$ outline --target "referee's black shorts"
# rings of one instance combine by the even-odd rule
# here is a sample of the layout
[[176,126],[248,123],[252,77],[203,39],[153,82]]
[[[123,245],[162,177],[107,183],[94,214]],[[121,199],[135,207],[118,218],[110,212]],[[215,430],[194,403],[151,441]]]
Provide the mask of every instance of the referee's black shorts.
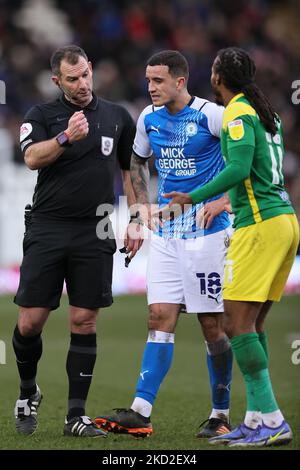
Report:
[[77,222],[65,222],[33,220],[27,229],[24,236],[23,247],[24,256],[20,270],[20,283],[14,301],[17,305],[25,307],[41,307],[53,310],[59,307],[60,299],[65,279],[70,306],[92,309],[107,307],[113,303],[111,287],[112,281],[113,255],[116,249],[116,244],[114,239],[99,240],[96,233],[96,222],[87,221]]

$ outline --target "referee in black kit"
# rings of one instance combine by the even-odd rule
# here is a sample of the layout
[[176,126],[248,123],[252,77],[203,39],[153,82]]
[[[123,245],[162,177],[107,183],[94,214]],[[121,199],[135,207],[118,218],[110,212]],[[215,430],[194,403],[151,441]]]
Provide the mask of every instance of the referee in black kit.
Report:
[[116,246],[114,238],[98,239],[95,228],[100,218],[95,216],[99,204],[114,204],[113,183],[117,159],[122,172],[124,191],[130,205],[135,202],[130,179],[130,159],[135,131],[133,120],[125,109],[118,105],[100,99],[92,93],[92,67],[84,51],[79,47],[73,45],[60,48],[51,57],[52,79],[62,92],[61,97],[52,102],[35,106],[26,114],[21,129],[20,141],[26,165],[32,170],[38,170],[38,176],[33,198],[33,204],[27,208],[25,219],[26,229],[23,244],[24,255],[21,270],[20,283],[14,302],[20,306],[18,322],[13,335],[13,343],[20,379],[20,395],[15,405],[16,428],[19,433],[30,435],[37,429],[37,411],[42,399],[42,394],[35,380],[38,362],[42,353],[41,333],[51,310],[58,308],[65,279],[69,299],[71,340],[66,365],[69,382],[68,409],[64,429],[64,435],[86,437],[106,437],[106,433],[95,425],[85,414],[85,405],[96,359],[96,319],[99,308],[111,306],[113,300],[111,290],[113,259]]

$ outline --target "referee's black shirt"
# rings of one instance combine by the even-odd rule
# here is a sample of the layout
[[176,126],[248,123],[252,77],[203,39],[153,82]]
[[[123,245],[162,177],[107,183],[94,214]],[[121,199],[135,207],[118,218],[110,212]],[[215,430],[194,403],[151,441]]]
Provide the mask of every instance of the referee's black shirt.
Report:
[[[37,218],[62,219],[95,219],[97,207],[102,203],[114,204],[114,177],[117,159],[122,170],[129,170],[135,130],[134,122],[127,111],[119,105],[100,99],[93,95],[92,101],[83,109],[89,124],[89,133],[84,139],[75,142],[61,154],[54,163],[38,170],[38,176],[33,198],[32,215]],[[32,144],[50,139],[67,128],[69,120],[73,113],[82,109],[66,100],[64,95],[52,102],[35,106],[26,114],[21,129],[21,148],[24,154],[26,149]]]

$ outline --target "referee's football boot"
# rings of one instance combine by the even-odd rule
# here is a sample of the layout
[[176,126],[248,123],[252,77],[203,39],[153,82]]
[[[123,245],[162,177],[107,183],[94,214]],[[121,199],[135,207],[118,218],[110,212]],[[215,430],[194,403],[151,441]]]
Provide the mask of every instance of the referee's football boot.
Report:
[[279,427],[275,428],[270,428],[264,424],[260,425],[256,428],[255,432],[251,434],[244,438],[233,441],[228,444],[231,447],[235,446],[246,447],[278,446],[285,445],[289,444],[293,439],[293,435],[290,427],[284,420]]
[[43,396],[37,384],[37,387],[36,393],[32,395],[29,399],[17,399],[14,412],[15,413],[16,423],[16,428],[17,432],[22,434],[29,435],[33,434],[36,430],[38,426],[37,415],[37,410],[42,400]]
[[119,408],[115,408],[110,415],[99,416],[95,418],[95,422],[102,428],[109,432],[120,434],[129,434],[135,437],[149,437],[153,432],[152,425],[149,418],[145,417],[131,409]]
[[256,429],[253,429],[248,427],[243,423],[242,423],[230,432],[213,437],[208,440],[209,444],[215,445],[222,444],[230,444],[231,442],[246,438],[247,437],[251,434],[255,434],[257,432]]
[[80,416],[78,417],[74,417],[69,420],[65,419],[65,423],[63,433],[65,436],[80,437],[90,437],[95,438],[102,437],[107,438],[107,433],[98,427],[96,423],[87,416]]
[[200,430],[196,436],[198,438],[210,438],[228,433],[231,431],[231,427],[225,415],[220,415],[220,417],[213,418],[213,417],[206,420],[202,422],[199,426]]

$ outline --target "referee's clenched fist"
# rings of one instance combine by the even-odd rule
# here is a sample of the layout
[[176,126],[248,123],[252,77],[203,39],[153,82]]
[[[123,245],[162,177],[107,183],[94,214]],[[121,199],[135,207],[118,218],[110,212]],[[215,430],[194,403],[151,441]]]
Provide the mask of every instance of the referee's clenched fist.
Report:
[[65,131],[69,139],[70,144],[71,143],[80,140],[84,138],[88,135],[89,131],[89,124],[87,119],[84,114],[83,110],[79,111],[77,111],[73,114],[69,120],[68,124],[68,128]]

